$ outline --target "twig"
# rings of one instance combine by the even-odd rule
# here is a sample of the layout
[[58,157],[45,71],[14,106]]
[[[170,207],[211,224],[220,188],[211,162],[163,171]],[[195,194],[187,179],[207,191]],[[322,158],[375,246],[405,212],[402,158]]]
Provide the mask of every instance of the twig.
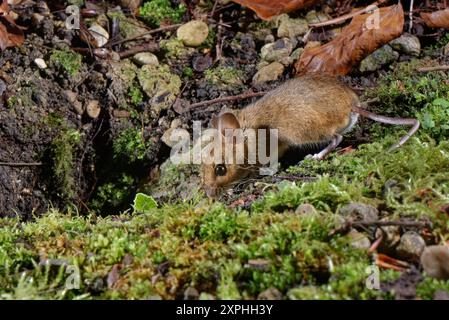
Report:
[[0,162],[0,166],[18,167],[35,166],[41,166],[44,164],[41,162],[32,162],[28,163],[22,162],[15,162],[17,163],[11,162]]
[[442,66],[426,67],[418,68],[417,71],[422,72],[439,71],[444,71],[449,70],[449,65],[440,65]]
[[216,55],[215,62],[220,61],[222,58],[222,31],[223,27],[219,24],[222,23],[223,22],[221,13],[220,15],[219,22],[217,25],[217,30]]
[[147,43],[137,46],[134,47],[127,50],[122,51],[118,53],[121,59],[129,57],[141,52],[154,52],[159,50],[159,45],[156,43],[151,42],[153,43]]
[[389,0],[379,0],[361,10],[355,12],[349,13],[339,17],[325,21],[313,24],[309,24],[310,27],[314,28],[318,27],[322,27],[331,25],[341,23],[349,19],[354,17],[368,12],[372,10],[374,6],[378,6]]
[[210,17],[213,17],[215,13],[218,3],[218,0],[215,0],[212,10],[210,14]]
[[111,43],[110,45],[112,46],[126,42],[132,41],[138,39],[147,35],[149,35],[165,31],[170,31],[168,30],[176,29],[182,25],[183,24],[173,24],[175,25],[164,26],[166,27],[161,27],[157,29],[147,31],[132,37],[116,41]]
[[230,101],[245,99],[249,98],[262,96],[266,94],[266,92],[248,92],[250,93],[245,93],[238,95],[219,98],[214,99],[206,101],[204,101],[192,104],[189,105],[184,112],[190,111],[190,110],[209,105],[219,103]]
[[413,32],[412,31],[413,23],[413,12],[414,0],[412,0],[410,1],[409,22],[409,33]]

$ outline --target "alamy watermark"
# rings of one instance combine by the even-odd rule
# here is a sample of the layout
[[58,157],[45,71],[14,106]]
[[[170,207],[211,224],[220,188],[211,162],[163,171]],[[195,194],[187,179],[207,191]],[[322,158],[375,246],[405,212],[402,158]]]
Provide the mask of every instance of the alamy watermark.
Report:
[[368,276],[366,279],[365,284],[368,289],[373,290],[380,290],[380,271],[378,266],[374,264],[370,266],[368,266],[365,270],[366,274],[368,274]]
[[80,289],[81,280],[80,271],[79,267],[76,265],[68,264],[67,261],[60,259],[44,259],[40,264],[40,265],[49,266],[58,266],[66,268],[64,273],[68,275],[65,281],[65,282],[64,286],[66,290],[69,290]]
[[262,175],[272,175],[277,171],[278,165],[278,129],[225,129],[224,132],[214,128],[210,128],[203,131],[201,127],[201,121],[193,121],[193,138],[186,129],[174,129],[170,135],[169,140],[174,143],[171,150],[170,159],[173,164],[220,164],[253,165],[260,165],[259,172]]

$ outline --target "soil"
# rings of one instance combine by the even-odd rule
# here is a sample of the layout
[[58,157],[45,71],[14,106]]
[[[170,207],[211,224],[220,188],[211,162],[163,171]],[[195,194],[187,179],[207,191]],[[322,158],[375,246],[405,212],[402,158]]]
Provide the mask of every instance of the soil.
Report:
[[[123,171],[133,177],[133,182],[126,186],[131,191],[136,190],[169,155],[169,148],[160,141],[161,136],[175,118],[179,118],[185,128],[189,129],[193,120],[201,120],[205,125],[213,113],[221,109],[225,104],[218,104],[181,114],[177,114],[175,105],[154,116],[145,101],[136,107],[137,116],[131,117],[130,112],[122,110],[120,102],[127,98],[121,83],[113,74],[115,62],[91,55],[85,43],[80,40],[78,31],[65,29],[62,24],[66,16],[62,10],[63,4],[53,5],[49,2],[51,13],[39,22],[31,16],[39,10],[30,3],[13,9],[19,14],[18,24],[27,27],[24,45],[4,51],[0,57],[1,70],[0,75],[0,161],[8,164],[0,166],[0,216],[17,216],[26,219],[47,211],[50,207],[67,208],[72,204],[82,212],[90,211],[92,201],[97,196],[99,187],[109,182],[115,182]],[[193,68],[193,76],[184,80],[178,100],[193,103],[249,91],[266,91],[292,76],[293,72],[291,65],[277,81],[255,87],[251,80],[255,73],[263,40],[256,38],[251,30],[251,23],[258,21],[250,11],[242,12],[240,6],[232,4],[216,10],[214,18],[219,17],[227,27],[221,29],[222,52],[220,61],[214,61],[216,54],[215,44],[208,49],[196,49],[192,54],[179,58],[167,58],[162,51],[156,52],[160,60],[169,65],[172,73],[182,76],[183,70],[187,67]],[[64,194],[55,179],[54,141],[61,134],[61,127],[78,130],[81,139],[74,148],[71,166],[73,179],[70,195]],[[134,128],[140,124],[145,140],[152,142],[143,159],[130,163],[115,159],[113,143],[119,133],[126,128]],[[243,77],[242,85],[223,87],[206,81],[204,72],[210,63],[212,68],[220,64],[242,71]],[[74,49],[82,47],[83,59],[76,75],[72,75],[58,65],[51,62],[53,50],[63,50],[68,46]],[[80,106],[84,106],[91,100],[98,100],[102,111],[97,119],[92,119],[84,113],[80,114],[67,97],[66,90],[72,91]],[[355,73],[343,79],[357,91],[375,85],[379,72],[363,75]],[[369,140],[363,123],[345,140],[343,147],[356,145]],[[131,200],[126,196],[121,202],[104,206],[98,211],[106,213],[126,208]],[[326,40],[328,33],[317,30],[311,33],[310,40]],[[49,63],[48,69],[40,70],[33,61],[37,58],[42,58]],[[117,45],[110,49],[114,51],[126,50],[136,44],[132,42]],[[155,34],[152,41],[158,42],[162,39],[169,39],[171,32]],[[242,108],[253,99],[232,102],[232,108]],[[190,11],[183,16],[183,22],[194,18],[194,13]],[[239,36],[241,48],[231,41]],[[18,163],[36,163],[35,165],[18,165]],[[302,155],[298,155],[292,161],[299,161]],[[96,10],[101,11],[105,7],[95,6]],[[113,3],[105,3],[106,7],[113,7]],[[235,199],[231,198],[225,202],[232,203]],[[314,9],[321,10],[323,6],[319,5]]]

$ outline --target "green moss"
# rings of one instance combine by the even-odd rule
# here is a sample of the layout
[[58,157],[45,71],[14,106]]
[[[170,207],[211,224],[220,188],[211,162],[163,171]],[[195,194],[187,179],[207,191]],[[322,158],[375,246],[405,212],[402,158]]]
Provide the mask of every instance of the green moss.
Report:
[[193,77],[193,69],[189,67],[187,67],[183,69],[182,74],[184,77],[189,78]]
[[435,294],[438,290],[449,292],[449,281],[446,281],[434,279],[429,277],[425,277],[425,278],[422,282],[417,285],[417,296],[423,299],[433,299]]
[[74,161],[76,156],[74,154],[81,139],[80,133],[77,130],[64,127],[61,127],[60,132],[56,138],[52,141],[50,149],[51,154],[51,158],[53,162],[52,171],[55,179],[55,183],[59,191],[60,196],[64,198],[71,198],[75,195],[74,187],[75,179],[74,181],[75,165]]
[[135,85],[129,88],[129,93],[128,93],[131,103],[136,106],[142,103],[143,101],[143,94],[139,87]]
[[213,84],[224,87],[230,86],[231,87],[242,85],[244,80],[244,76],[243,71],[230,67],[223,66],[219,66],[213,69],[209,69],[204,72],[205,78],[207,81]]
[[113,144],[114,158],[118,159],[122,159],[129,162],[133,162],[144,159],[147,153],[147,151],[151,146],[151,142],[144,139],[142,131],[136,128],[129,128],[120,132],[118,136],[114,140]]
[[54,50],[50,57],[50,61],[63,68],[68,74],[72,76],[76,75],[79,71],[81,67],[82,61],[82,56],[79,54],[71,51],[69,49],[65,50]]
[[174,23],[179,22],[186,10],[185,6],[183,4],[179,4],[175,9],[169,0],[149,0],[144,3],[140,9],[139,13],[141,18],[148,22],[152,26],[159,26],[162,21],[168,21]]
[[160,41],[160,46],[162,50],[164,50],[165,54],[168,59],[172,59],[181,58],[188,55],[190,53],[194,51],[194,49],[192,48],[185,47],[182,41],[177,39],[176,37],[173,37],[169,39],[164,39]]
[[95,195],[95,198],[91,201],[90,208],[93,212],[103,212],[105,208],[116,208],[122,206],[126,200],[130,199],[131,193],[130,187],[136,182],[133,177],[124,173],[122,173],[119,177],[112,182],[108,182],[101,185],[98,189]]

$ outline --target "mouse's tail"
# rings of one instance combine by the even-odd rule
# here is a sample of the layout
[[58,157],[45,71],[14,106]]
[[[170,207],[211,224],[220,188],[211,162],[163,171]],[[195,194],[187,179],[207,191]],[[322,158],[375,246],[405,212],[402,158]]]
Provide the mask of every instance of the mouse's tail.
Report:
[[407,125],[412,127],[397,143],[390,147],[389,151],[393,150],[403,145],[412,135],[416,133],[420,126],[420,123],[418,119],[410,118],[393,118],[375,114],[364,109],[358,106],[353,106],[352,111],[362,116],[381,123],[396,125]]

